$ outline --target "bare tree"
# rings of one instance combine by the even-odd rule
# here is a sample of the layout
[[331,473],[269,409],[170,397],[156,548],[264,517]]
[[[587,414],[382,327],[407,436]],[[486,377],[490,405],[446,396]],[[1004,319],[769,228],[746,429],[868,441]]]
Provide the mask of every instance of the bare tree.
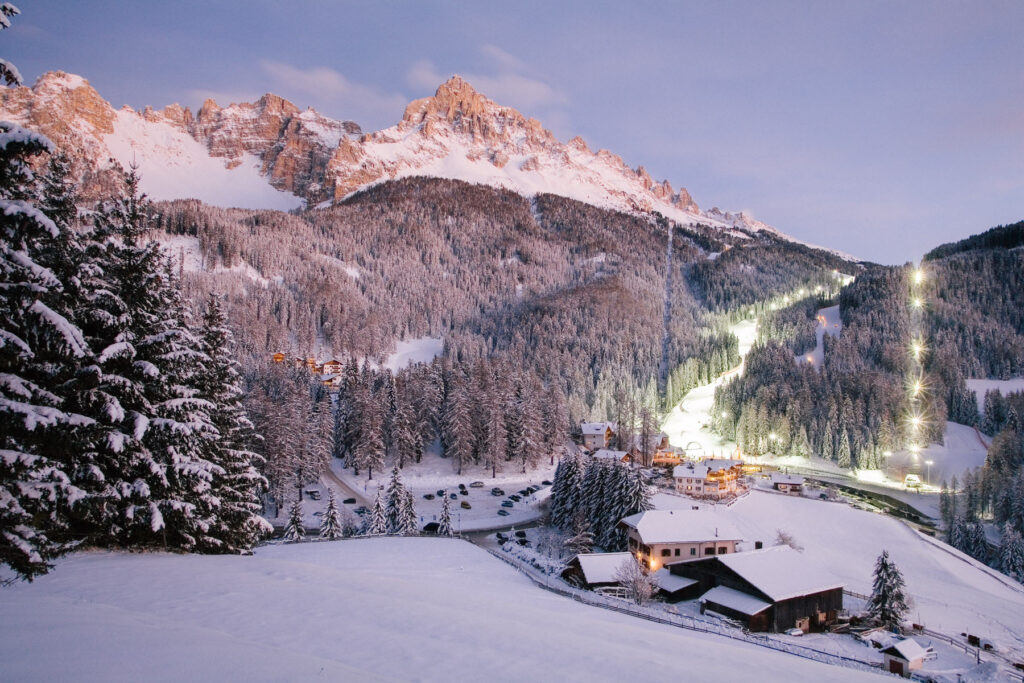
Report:
[[651,575],[631,555],[616,571],[614,575],[615,580],[625,589],[627,597],[638,605],[643,605],[651,599],[658,589],[657,580]]

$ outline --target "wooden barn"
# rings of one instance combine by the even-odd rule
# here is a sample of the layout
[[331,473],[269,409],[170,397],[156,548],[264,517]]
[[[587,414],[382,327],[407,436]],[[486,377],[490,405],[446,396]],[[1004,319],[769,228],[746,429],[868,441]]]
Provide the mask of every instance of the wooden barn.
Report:
[[697,581],[701,596],[701,610],[710,610],[742,622],[752,631],[771,631],[780,632],[796,627],[806,631],[820,631],[835,622],[843,604],[843,585],[830,574],[787,545],[771,548],[684,561],[668,565],[672,574]]
[[614,553],[598,553],[578,554],[568,562],[567,567],[562,573],[562,577],[571,584],[591,590],[618,585],[615,574],[626,561],[635,562],[630,552],[616,552]]

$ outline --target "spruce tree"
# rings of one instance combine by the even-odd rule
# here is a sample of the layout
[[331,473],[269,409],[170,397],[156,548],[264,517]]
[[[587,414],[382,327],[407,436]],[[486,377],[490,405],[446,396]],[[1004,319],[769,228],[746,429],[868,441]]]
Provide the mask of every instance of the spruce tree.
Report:
[[45,261],[67,237],[68,226],[59,226],[35,206],[28,157],[53,150],[48,139],[4,121],[0,126],[0,302],[0,531],[0,563],[13,569],[16,575],[27,580],[50,569],[52,559],[69,548],[59,540],[66,525],[60,512],[85,495],[73,482],[61,454],[74,448],[70,440],[74,426],[86,424],[87,418],[63,410],[62,385],[91,352],[81,332],[69,319],[74,303],[66,296],[63,283]]
[[376,498],[370,515],[370,519],[367,527],[366,534],[371,536],[386,535],[389,527],[388,520],[381,494],[381,489],[378,487]]
[[1019,581],[1024,582],[1024,542],[1021,535],[1010,523],[1004,524],[998,560],[998,568],[1007,575]]
[[302,501],[296,497],[289,508],[289,517],[284,532],[284,539],[288,542],[298,542],[304,539],[305,535],[305,529],[303,521]]
[[221,501],[212,533],[222,545],[219,549],[228,552],[246,552],[264,535],[273,529],[261,515],[260,493],[267,488],[267,481],[257,470],[265,461],[251,448],[258,437],[242,403],[243,390],[239,364],[234,355],[234,340],[223,313],[219,297],[210,296],[204,316],[201,334],[202,350],[207,358],[205,372],[200,374],[198,383],[199,395],[210,403],[209,414],[211,422],[217,431],[217,436],[209,445],[211,452],[209,458],[219,469],[213,480],[213,492]]
[[841,427],[840,431],[839,446],[836,455],[836,461],[838,466],[844,468],[849,468],[851,465],[851,450],[848,431]]
[[873,588],[868,605],[868,609],[871,616],[887,629],[894,630],[899,629],[904,616],[909,609],[909,603],[905,591],[904,579],[900,571],[890,559],[887,550],[883,550],[882,554],[877,559],[874,571]]
[[450,501],[447,490],[445,490],[442,502],[442,506],[438,524],[437,535],[451,537],[455,534],[452,525],[452,521]]
[[328,488],[328,504],[321,519],[320,532],[320,537],[331,540],[335,540],[344,536],[341,520],[335,494],[333,488]]

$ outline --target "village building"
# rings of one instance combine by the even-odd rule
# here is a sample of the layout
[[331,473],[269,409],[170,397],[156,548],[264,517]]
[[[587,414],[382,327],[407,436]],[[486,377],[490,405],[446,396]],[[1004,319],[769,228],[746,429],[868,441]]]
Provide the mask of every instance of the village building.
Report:
[[343,376],[340,374],[325,374],[327,373],[319,375],[319,379],[326,388],[333,389],[337,389],[343,384]]
[[843,585],[831,574],[788,546],[777,546],[771,548],[677,562],[669,565],[671,573],[697,582],[691,590],[701,595],[701,612],[709,610],[741,622],[752,631],[770,631],[781,632],[792,628],[820,631],[835,622],[843,606]]
[[779,491],[787,493],[794,492],[799,493],[802,489],[805,481],[803,477],[798,475],[785,474],[778,472],[773,472],[770,477],[772,488]]
[[923,647],[912,638],[906,638],[880,651],[884,658],[884,670],[890,673],[899,675],[905,678],[910,678],[913,671],[921,669],[929,651]]
[[636,556],[643,566],[653,571],[680,560],[715,555],[723,555],[737,552],[737,545],[742,539],[742,535],[722,513],[709,509],[691,510],[653,510],[635,514],[621,520],[620,525],[627,533],[629,550]]
[[595,422],[593,423],[581,423],[581,429],[584,448],[591,451],[607,448],[616,434],[615,423],[605,422]]
[[611,460],[626,463],[631,462],[632,456],[627,451],[621,451],[605,449],[599,449],[592,454],[592,458]]
[[335,360],[326,361],[322,366],[322,372],[325,374],[341,374],[344,367],[343,361]]
[[698,582],[696,580],[672,574],[668,567],[663,567],[652,573],[658,585],[660,593],[666,602],[673,603],[694,597],[691,590]]
[[654,464],[659,454],[665,452],[672,452],[673,450],[669,442],[669,436],[663,432],[650,434],[646,441],[646,449],[647,459],[646,463],[643,456],[645,451],[643,435],[635,435],[632,439],[632,443],[630,448],[630,452],[633,457],[634,461],[641,463],[644,467]]
[[674,467],[673,474],[676,491],[696,497],[721,498],[736,494],[743,489],[739,481],[743,473],[743,465],[741,461],[728,459],[707,459],[698,463],[690,462]]
[[598,553],[578,554],[569,561],[566,569],[562,571],[562,576],[569,584],[592,590],[620,585],[615,575],[625,562],[634,562],[632,554],[628,552],[617,552],[615,553]]
[[278,352],[273,354],[272,358],[274,363],[283,363],[286,358],[285,354],[281,352]]

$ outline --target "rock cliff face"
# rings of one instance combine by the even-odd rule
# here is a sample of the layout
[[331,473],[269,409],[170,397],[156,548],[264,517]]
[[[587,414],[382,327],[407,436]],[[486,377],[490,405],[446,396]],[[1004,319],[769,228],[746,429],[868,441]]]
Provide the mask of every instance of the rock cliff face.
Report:
[[[98,195],[112,183],[115,160],[125,166],[143,154],[159,167],[174,168],[187,177],[191,165],[217,163],[221,171],[253,167],[273,187],[300,197],[310,204],[339,201],[364,187],[391,179],[416,175],[452,178],[510,188],[527,195],[547,192],[625,211],[658,211],[682,223],[702,222],[723,227],[749,227],[738,215],[702,212],[686,190],[652,179],[643,167],[632,169],[608,150],[593,152],[579,136],[562,144],[538,121],[490,100],[457,75],[441,85],[433,96],[410,102],[397,126],[364,135],[356,123],[330,119],[311,109],[303,110],[271,93],[254,102],[223,107],[208,99],[196,113],[174,103],[161,110],[114,110],[83,78],[54,71],[39,78],[33,87],[0,90],[0,115],[47,135],[74,159],[74,168],[86,194]],[[176,189],[170,180],[151,195],[170,199]]]

